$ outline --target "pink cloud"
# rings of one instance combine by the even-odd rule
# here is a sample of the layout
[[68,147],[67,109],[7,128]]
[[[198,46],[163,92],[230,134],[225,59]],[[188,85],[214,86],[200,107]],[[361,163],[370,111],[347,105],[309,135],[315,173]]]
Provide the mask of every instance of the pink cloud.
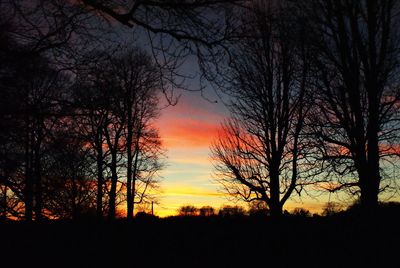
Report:
[[159,127],[161,136],[164,142],[164,144],[167,148],[176,147],[209,147],[213,139],[217,137],[218,130],[220,127],[220,123],[223,119],[223,117],[211,103],[205,103],[205,105],[210,107],[199,107],[199,104],[193,105],[190,103],[183,101],[176,106],[165,109],[162,114],[157,123],[158,128]]

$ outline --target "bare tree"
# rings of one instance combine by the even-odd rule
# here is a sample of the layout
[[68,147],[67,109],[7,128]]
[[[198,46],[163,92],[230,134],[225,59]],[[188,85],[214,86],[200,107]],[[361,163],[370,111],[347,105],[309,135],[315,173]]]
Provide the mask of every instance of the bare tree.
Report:
[[[217,174],[217,178],[229,195],[237,197],[249,202],[259,200],[267,203],[273,217],[282,215],[282,207],[296,189],[299,193],[307,182],[304,175],[306,163],[304,159],[306,152],[306,143],[302,143],[302,133],[305,117],[309,108],[305,101],[309,65],[307,51],[304,40],[305,32],[300,23],[291,17],[290,6],[287,2],[278,3],[269,1],[255,4],[251,10],[243,14],[242,39],[232,46],[232,54],[225,73],[222,73],[222,84],[227,84],[222,90],[230,96],[232,101],[229,107],[233,117],[224,123],[221,135],[211,148]],[[300,162],[304,167],[302,171],[299,167]]]
[[188,217],[197,216],[198,214],[198,208],[194,207],[196,206],[188,205],[183,205],[185,206],[181,206],[178,210],[178,215],[181,216]]
[[[111,53],[103,53],[104,57],[97,54],[97,62],[89,62],[87,72],[82,72],[78,75],[81,82],[77,84],[83,123],[83,130],[87,135],[90,146],[94,148],[97,161],[98,178],[98,214],[102,210],[99,206],[102,202],[101,189],[108,184],[103,182],[103,171],[107,170],[111,173],[111,177],[108,191],[108,215],[110,219],[114,219],[117,202],[117,194],[122,188],[126,189],[127,214],[128,218],[133,218],[134,203],[141,203],[149,197],[150,190],[157,188],[159,177],[157,173],[163,166],[160,160],[162,153],[161,145],[157,130],[152,125],[152,120],[158,116],[158,101],[162,80],[159,71],[153,63],[151,57],[139,48],[133,49],[124,49],[120,52]],[[126,177],[126,181],[121,180]],[[126,170],[126,174],[122,173]]]
[[309,22],[308,29],[314,33],[313,42],[317,76],[315,98],[316,108],[309,122],[314,127],[313,131],[320,142],[318,146],[322,160],[326,161],[325,170],[328,175],[337,174],[339,179],[329,187],[330,191],[347,189],[354,194],[359,194],[362,207],[370,209],[376,207],[378,202],[378,195],[385,187],[381,188],[382,170],[390,164],[394,155],[398,155],[399,119],[399,99],[400,95],[398,78],[399,58],[399,6],[397,1],[369,1],[311,1],[302,6]]
[[244,208],[240,206],[232,206],[226,205],[228,206],[224,206],[219,209],[218,215],[222,217],[241,217],[246,215],[246,212]]
[[[134,212],[135,195],[139,198],[135,201],[141,203],[150,189],[155,188],[157,181],[157,172],[163,167],[158,160],[161,154],[160,143],[157,131],[151,127],[151,120],[155,118],[158,114],[158,94],[161,87],[162,79],[156,66],[152,63],[151,58],[138,48],[116,55],[110,62],[112,69],[107,75],[112,77],[117,84],[119,89],[118,96],[113,103],[113,107],[119,107],[117,115],[119,116],[118,128],[113,130],[114,135],[114,144],[111,143],[108,134],[107,127],[105,132],[108,145],[110,149],[112,158],[112,164],[115,165],[115,160],[113,153],[116,147],[122,142],[123,146],[122,150],[126,151],[127,162],[126,164],[127,172],[126,176],[127,202],[127,217],[132,219]],[[111,194],[113,194],[115,187],[115,179],[113,176],[112,183]],[[115,166],[112,166],[111,171],[115,170]],[[110,200],[115,197],[110,196]],[[110,208],[115,204],[110,204]]]
[[[126,153],[126,173],[127,209],[127,217],[132,218],[134,214],[135,195],[138,195],[138,203],[142,202],[148,189],[152,188],[152,182],[156,182],[156,173],[161,167],[157,161],[161,153],[158,135],[156,130],[151,128],[151,121],[158,116],[158,95],[162,86],[163,78],[149,55],[139,48],[133,48],[117,54],[111,61],[112,72],[120,86],[123,112],[126,120],[122,134]],[[139,177],[143,179],[145,187],[140,195],[137,190],[141,187],[136,188]],[[148,177],[141,177],[145,172],[149,173]]]
[[[25,216],[27,220],[31,220],[34,212],[35,218],[39,221],[42,217],[43,204],[42,200],[43,194],[42,188],[43,166],[43,160],[45,149],[45,145],[55,124],[58,119],[61,108],[59,101],[68,82],[65,76],[50,67],[47,60],[40,56],[35,56],[24,50],[19,51],[15,51],[14,56],[15,63],[9,66],[8,72],[4,73],[2,78],[6,81],[2,93],[2,100],[9,103],[4,106],[12,109],[3,110],[3,114],[6,118],[5,122],[14,126],[4,130],[6,141],[16,144],[17,146],[10,149],[9,155],[12,154],[20,158],[19,163],[13,173],[6,182],[11,191],[15,194],[19,196],[25,205]],[[13,157],[11,159],[17,159]]]
[[102,67],[108,54],[97,51],[88,55],[78,62],[76,81],[72,96],[73,107],[76,115],[74,119],[75,129],[82,140],[90,150],[90,154],[95,162],[95,167],[93,173],[94,178],[97,182],[96,186],[97,190],[96,213],[98,218],[101,219],[105,210],[106,196],[104,196],[106,183],[105,173],[106,173],[106,160],[110,153],[106,145],[105,129],[110,112],[109,96],[107,84]]
[[209,206],[202,206],[199,210],[199,216],[208,217],[214,216],[215,214],[215,209],[213,207]]
[[[77,81],[74,101],[77,106],[78,123],[82,136],[88,143],[87,146],[93,149],[93,155],[96,160],[97,180],[97,216],[102,218],[103,208],[103,192],[108,191],[108,217],[111,219],[115,218],[116,200],[118,177],[118,166],[122,158],[120,154],[123,146],[122,143],[123,130],[125,126],[126,118],[122,103],[123,103],[122,96],[115,70],[111,63],[112,53],[100,52],[91,53],[97,61],[88,61],[79,66],[80,69],[77,76]],[[111,174],[110,184],[108,184],[106,174],[108,170]]]
[[10,187],[10,180],[17,172],[18,168],[22,165],[23,159],[23,149],[19,142],[15,139],[16,134],[21,132],[22,125],[20,121],[14,119],[12,115],[16,108],[10,100],[16,97],[13,86],[15,83],[13,72],[16,68],[17,63],[13,59],[16,53],[13,51],[16,46],[9,34],[7,29],[11,26],[6,22],[0,19],[0,183],[1,193],[0,191],[1,203],[0,208],[1,214],[1,218],[5,219],[13,212],[12,199],[17,200],[16,204],[23,200],[21,193],[15,194]]
[[[157,129],[153,128],[150,124],[146,124],[139,138],[137,146],[135,149],[135,156],[133,164],[132,181],[132,200],[133,204],[152,203],[158,203],[157,196],[161,179],[159,172],[164,168],[164,164],[163,160],[164,156],[164,151]],[[134,208],[132,205],[132,215],[134,212]]]

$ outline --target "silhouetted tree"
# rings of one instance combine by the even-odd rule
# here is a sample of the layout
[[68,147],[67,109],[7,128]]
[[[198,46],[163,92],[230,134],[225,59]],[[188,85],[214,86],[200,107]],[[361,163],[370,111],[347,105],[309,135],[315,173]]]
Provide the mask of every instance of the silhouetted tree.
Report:
[[368,210],[377,206],[379,192],[383,190],[381,183],[383,175],[382,170],[390,164],[394,155],[398,155],[399,119],[399,99],[400,95],[398,79],[399,69],[399,2],[370,0],[356,1],[321,1],[318,0],[300,4],[309,22],[308,30],[313,33],[314,58],[316,63],[315,70],[317,77],[314,99],[316,107],[310,122],[320,143],[317,147],[323,160],[328,162],[324,167],[328,177],[338,173],[338,179],[328,187],[330,191],[347,189],[354,194],[360,193],[360,204]]
[[[124,128],[123,135],[126,151],[126,162],[127,217],[132,218],[134,214],[135,195],[139,203],[143,201],[147,191],[154,188],[157,176],[156,173],[162,166],[158,159],[162,153],[161,146],[157,132],[151,125],[151,121],[158,116],[158,95],[162,86],[163,79],[159,71],[148,54],[138,48],[127,50],[115,56],[111,63],[113,68],[112,73],[115,77],[121,88],[121,92],[123,111],[126,121]],[[145,185],[136,185],[141,182]]]
[[17,64],[14,58],[16,54],[15,50],[17,46],[10,36],[9,33],[11,25],[0,18],[0,185],[1,193],[0,191],[1,204],[0,209],[1,217],[5,218],[13,212],[12,199],[19,200],[24,200],[21,192],[14,193],[13,188],[18,188],[11,184],[11,178],[17,173],[18,169],[23,163],[23,149],[16,138],[21,131],[22,123],[14,118],[13,115],[16,108],[14,104],[11,100],[16,97],[17,93],[14,89],[15,79],[15,72]]
[[[230,58],[225,72],[221,72],[221,88],[232,100],[229,106],[233,118],[224,123],[222,132],[211,149],[217,173],[217,179],[231,196],[236,196],[246,201],[262,201],[267,204],[273,216],[281,215],[283,206],[295,189],[299,193],[307,183],[305,175],[301,176],[301,172],[305,172],[307,168],[304,160],[307,150],[301,136],[305,118],[309,108],[304,98],[308,98],[306,90],[309,74],[308,51],[305,44],[305,30],[302,24],[294,19],[291,5],[287,2],[266,1],[254,3],[249,10],[242,15],[241,39],[232,45]],[[303,162],[303,171],[298,167]]]
[[264,217],[270,215],[270,211],[268,207],[265,202],[261,201],[254,201],[249,203],[248,214],[251,216],[262,216]]
[[[137,145],[133,164],[132,181],[132,200],[133,204],[152,203],[157,203],[157,196],[161,178],[159,172],[164,168],[164,164],[163,160],[164,156],[164,150],[157,130],[151,126],[150,121],[143,121],[144,125]],[[134,208],[132,204],[132,214]],[[148,108],[152,108],[149,105]]]
[[[121,153],[123,149],[122,138],[126,120],[125,113],[121,104],[124,102],[119,82],[111,62],[112,54],[104,52],[96,52],[92,54],[96,61],[86,61],[78,73],[75,94],[75,103],[78,109],[78,114],[81,113],[78,120],[82,131],[82,137],[86,138],[88,146],[92,148],[94,157],[96,159],[97,187],[97,216],[101,218],[103,211],[103,192],[107,192],[108,208],[108,217],[111,219],[115,218],[116,201],[118,178],[118,166],[122,158]],[[109,182],[107,176],[108,172],[111,174]]]
[[311,217],[311,214],[309,210],[302,208],[294,208],[291,212],[290,214],[294,216],[303,217]]
[[333,202],[327,202],[323,208],[322,215],[325,216],[331,216],[336,214],[342,211],[343,209],[343,208],[339,203]]
[[[152,120],[158,116],[158,101],[162,80],[159,72],[148,55],[140,49],[136,48],[112,53],[96,52],[97,61],[93,62],[89,61],[87,65],[87,71],[82,71],[78,74],[77,97],[82,115],[83,130],[96,156],[98,188],[98,215],[103,210],[99,207],[102,203],[102,189],[104,185],[103,171],[108,170],[111,174],[109,186],[106,190],[108,194],[108,218],[113,219],[115,215],[117,193],[125,186],[127,193],[127,218],[133,218],[134,203],[140,203],[148,199],[150,191],[157,188],[159,177],[157,173],[163,166],[161,161],[162,153],[161,145],[157,130],[152,125]],[[126,178],[126,186],[120,178]],[[126,175],[121,174],[126,169]]]
[[238,217],[245,216],[246,214],[246,212],[244,208],[240,206],[231,206],[227,205],[229,206],[224,206],[219,209],[218,215],[222,217]]
[[[18,146],[9,149],[8,156],[15,155],[11,157],[5,157],[16,165],[6,183],[12,192],[18,196],[25,203],[25,216],[27,220],[31,220],[35,211],[35,219],[40,220],[42,216],[43,202],[42,180],[44,169],[42,160],[45,154],[45,147],[55,123],[59,118],[61,109],[60,100],[67,84],[67,77],[50,67],[46,59],[39,56],[35,56],[24,50],[14,51],[14,64],[8,66],[9,70],[3,76],[4,86],[2,90],[2,99],[6,104],[7,110],[2,111],[6,119],[2,122],[11,126],[5,130],[4,136],[9,145],[14,144]],[[9,174],[12,170],[8,169]]]
[[209,206],[204,206],[199,209],[199,216],[207,217],[214,216],[215,214],[215,209],[213,207]]
[[96,212],[98,219],[102,218],[105,207],[104,206],[106,201],[104,196],[106,181],[105,182],[106,160],[109,154],[109,150],[105,145],[106,143],[104,129],[110,112],[109,105],[109,101],[108,88],[105,81],[104,73],[102,69],[105,57],[104,53],[94,52],[87,55],[87,58],[95,59],[97,60],[86,60],[78,63],[79,72],[77,71],[76,83],[73,92],[72,97],[76,115],[74,121],[76,126],[75,128],[79,134],[81,139],[85,142],[95,162],[95,170],[93,173],[97,182],[96,207]]
[[178,215],[181,216],[197,216],[198,214],[198,210],[195,206],[189,205],[184,205],[186,206],[181,206],[178,210]]

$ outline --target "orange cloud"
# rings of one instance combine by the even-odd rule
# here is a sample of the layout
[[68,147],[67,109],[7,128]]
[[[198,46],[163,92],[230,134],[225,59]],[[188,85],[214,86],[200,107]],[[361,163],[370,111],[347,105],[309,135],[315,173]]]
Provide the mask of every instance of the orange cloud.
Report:
[[219,125],[218,123],[208,122],[187,118],[183,118],[179,119],[176,119],[169,122],[164,122],[164,126],[161,130],[162,135],[164,143],[167,148],[174,147],[208,147],[211,143],[213,139],[217,136]]

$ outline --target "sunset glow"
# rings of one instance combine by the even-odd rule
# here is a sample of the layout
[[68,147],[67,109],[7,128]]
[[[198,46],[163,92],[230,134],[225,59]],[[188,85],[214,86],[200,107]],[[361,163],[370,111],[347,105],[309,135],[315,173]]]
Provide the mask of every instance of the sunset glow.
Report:
[[[178,208],[184,205],[193,205],[197,207],[206,206],[212,206],[217,209],[222,206],[227,205],[233,205],[232,201],[221,191],[220,186],[213,178],[213,166],[210,157],[210,152],[209,148],[212,143],[218,136],[218,132],[223,121],[229,115],[225,107],[221,104],[208,101],[201,97],[200,94],[192,93],[186,93],[182,97],[177,105],[166,108],[161,115],[156,124],[159,129],[164,145],[167,150],[167,166],[161,173],[163,177],[161,189],[160,202],[154,209],[157,215],[163,217],[171,215],[176,215]],[[295,199],[288,202],[284,208],[290,211],[295,208],[304,206],[312,212],[320,212],[323,206],[329,197],[326,195],[318,199],[318,201],[305,197],[301,199]],[[247,207],[244,203],[238,204]]]
[[162,193],[160,199],[160,205],[155,208],[155,213],[160,216],[175,215],[177,210],[180,206],[188,204],[198,206],[212,205],[216,208],[228,202],[226,198],[222,193],[218,191],[218,186],[212,179],[212,172],[213,170],[209,155],[209,147],[212,141],[216,137],[220,123],[227,114],[224,108],[219,105],[210,102],[204,99],[198,94],[188,94],[182,96],[178,104],[165,109],[156,124],[160,130],[160,134],[167,151],[167,166],[161,173],[163,177],[162,187]]

